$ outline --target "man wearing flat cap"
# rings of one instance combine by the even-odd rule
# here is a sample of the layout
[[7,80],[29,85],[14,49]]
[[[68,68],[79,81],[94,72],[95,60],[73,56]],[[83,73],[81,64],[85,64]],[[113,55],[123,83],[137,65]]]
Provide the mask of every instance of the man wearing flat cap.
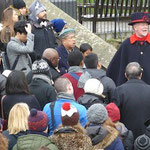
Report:
[[113,80],[116,84],[118,86],[126,82],[127,81],[124,74],[125,74],[125,68],[129,62],[138,62],[142,68],[143,72],[142,80],[148,84],[150,84],[150,33],[148,33],[148,26],[150,23],[150,14],[145,12],[137,12],[132,14],[131,15],[131,21],[128,25],[132,26],[133,30],[134,30],[134,34],[124,41],[114,56],[109,65],[107,69],[107,76],[113,79]]
[[61,75],[62,75],[68,72],[69,64],[68,66],[67,58],[70,52],[74,51],[75,49],[76,43],[75,34],[75,30],[70,28],[69,28],[62,30],[62,31],[59,35],[59,37],[61,41],[62,44],[57,48],[58,53],[60,58],[58,66],[58,68],[60,71]]

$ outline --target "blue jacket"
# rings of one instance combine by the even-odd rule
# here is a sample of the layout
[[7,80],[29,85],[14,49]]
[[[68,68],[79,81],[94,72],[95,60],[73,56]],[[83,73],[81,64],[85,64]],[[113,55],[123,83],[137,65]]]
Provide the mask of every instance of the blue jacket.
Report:
[[[58,128],[58,127],[61,123],[61,108],[63,103],[68,102],[72,105],[74,105],[77,109],[79,113],[80,119],[79,117],[81,125],[84,127],[88,121],[87,122],[86,112],[86,108],[83,106],[77,103],[76,101],[67,99],[63,99],[59,98],[61,99],[58,98],[55,103],[54,110],[54,129]],[[43,110],[47,115],[49,119],[49,124],[48,122],[49,130],[49,135],[52,135],[53,132],[52,127],[51,114],[50,107],[50,103],[49,103],[47,104],[46,104]]]
[[122,143],[119,137],[118,137],[111,143],[112,144],[105,149],[107,150],[124,150],[123,144]]

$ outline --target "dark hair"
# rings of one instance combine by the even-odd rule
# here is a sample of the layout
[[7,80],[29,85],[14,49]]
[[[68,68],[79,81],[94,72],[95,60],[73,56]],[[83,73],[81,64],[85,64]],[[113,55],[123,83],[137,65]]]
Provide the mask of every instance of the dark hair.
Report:
[[84,58],[84,62],[87,69],[92,69],[92,68],[96,69],[97,67],[98,62],[98,58],[97,54],[93,53],[92,53],[88,55]]
[[132,62],[130,63],[126,66],[125,73],[126,71],[126,76],[130,79],[138,79],[140,76],[142,72],[142,69],[140,65],[138,65],[140,64],[136,62]]
[[80,45],[80,51],[83,53],[87,51],[88,49],[92,51],[93,50],[91,46],[91,45],[88,44],[88,43],[84,43]]
[[56,88],[57,93],[62,92],[67,92],[67,88],[69,84],[70,84],[72,83],[68,80],[69,79],[64,77],[60,77],[56,79],[54,84],[55,90]]
[[80,66],[81,63],[83,59],[83,55],[82,54],[79,50],[74,50],[76,51],[72,51],[70,54],[69,52],[68,59],[69,66]]
[[9,75],[6,82],[6,93],[7,95],[14,94],[19,94],[24,93],[29,94],[29,90],[27,82],[25,75],[22,71],[14,70],[9,74]]
[[27,22],[22,20],[19,21],[14,24],[14,27],[15,35],[18,31],[21,35],[22,33],[27,34],[27,31],[25,30],[25,26],[27,26]]

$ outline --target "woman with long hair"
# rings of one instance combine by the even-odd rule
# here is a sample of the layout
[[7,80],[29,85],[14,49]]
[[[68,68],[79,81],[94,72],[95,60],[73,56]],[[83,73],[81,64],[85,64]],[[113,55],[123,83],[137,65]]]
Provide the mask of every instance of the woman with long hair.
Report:
[[16,13],[12,8],[9,7],[5,9],[2,14],[2,20],[0,26],[1,26],[0,31],[1,31],[0,40],[1,38],[0,43],[0,47],[2,51],[5,51],[6,50],[6,46],[8,42],[9,42],[11,37],[14,36],[14,28],[13,30],[14,26],[14,23],[18,21],[18,17]]
[[10,111],[9,117],[8,120],[8,130],[6,130],[3,132],[3,136],[4,134],[8,140],[9,146],[9,150],[11,150],[16,143],[17,142],[17,138],[22,135],[26,135],[28,133],[26,132],[28,129],[28,117],[30,113],[28,105],[24,103],[18,103],[14,105]]
[[[7,44],[14,35],[14,23],[18,21],[18,17],[16,13],[12,8],[9,7],[5,9],[2,14],[2,19],[0,25],[0,52],[2,51],[6,51]],[[1,73],[3,70],[2,61],[0,58],[0,69]]]
[[6,82],[6,94],[2,99],[3,109],[4,117],[7,121],[9,113],[12,107],[17,103],[22,102],[28,104],[28,105],[30,109],[35,108],[39,110],[41,109],[39,104],[35,96],[31,95],[30,95],[28,87],[26,78],[24,73],[20,71],[14,70],[9,74],[9,75]]

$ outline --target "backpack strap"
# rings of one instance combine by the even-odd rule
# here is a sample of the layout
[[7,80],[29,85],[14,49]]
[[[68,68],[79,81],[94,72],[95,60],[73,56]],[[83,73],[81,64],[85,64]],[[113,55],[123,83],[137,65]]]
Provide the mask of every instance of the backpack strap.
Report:
[[20,55],[17,55],[16,59],[15,60],[13,66],[12,64],[12,68],[10,68],[10,65],[9,60],[7,54],[7,52],[2,52],[1,54],[4,71],[5,70],[7,69],[14,70],[18,62]]
[[73,72],[69,72],[68,74],[78,81],[80,77],[75,73]]
[[14,70],[18,62],[20,55],[17,55],[17,56],[11,69],[12,70]]
[[53,103],[52,101],[50,105],[51,115],[52,127],[53,132],[54,130],[54,122],[55,124],[54,116],[54,112],[55,100]]

